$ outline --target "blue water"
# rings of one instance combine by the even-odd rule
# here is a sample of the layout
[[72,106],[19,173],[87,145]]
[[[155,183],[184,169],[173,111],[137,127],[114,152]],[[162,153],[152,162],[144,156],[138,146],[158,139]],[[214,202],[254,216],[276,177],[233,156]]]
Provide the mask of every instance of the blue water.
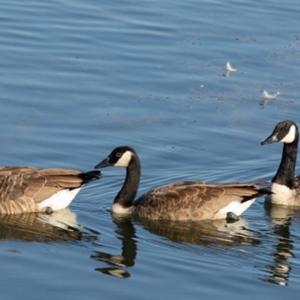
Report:
[[[260,147],[259,142],[268,135],[279,120],[290,119],[299,122],[300,103],[298,98],[300,82],[300,7],[297,0],[183,1],[174,0],[110,1],[59,0],[39,1],[1,0],[0,5],[0,89],[1,165],[23,165],[90,169],[116,146],[126,144],[133,146],[140,153],[143,169],[140,193],[159,185],[181,179],[198,179],[216,182],[267,180],[274,174],[280,158],[281,145]],[[81,226],[82,235],[64,232],[33,216],[0,218],[0,286],[2,299],[166,299],[196,299],[208,297],[227,299],[282,299],[298,297],[300,289],[300,212],[283,209],[265,208],[262,197],[246,212],[239,223],[228,226],[222,222],[204,224],[142,223],[137,220],[114,220],[108,209],[122,182],[125,173],[119,169],[106,169],[102,179],[85,188],[65,213]],[[261,93],[263,89],[281,93],[276,100],[262,104]],[[231,62],[239,71],[223,77],[226,61]]]

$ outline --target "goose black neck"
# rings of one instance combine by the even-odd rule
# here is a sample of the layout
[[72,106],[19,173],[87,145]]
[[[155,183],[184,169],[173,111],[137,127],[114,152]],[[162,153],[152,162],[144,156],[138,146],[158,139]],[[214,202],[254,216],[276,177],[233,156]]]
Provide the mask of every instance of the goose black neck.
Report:
[[119,204],[123,207],[126,208],[132,206],[137,193],[138,188],[140,179],[141,172],[141,168],[140,161],[137,155],[135,154],[131,159],[129,164],[126,170],[126,178],[122,187],[115,199],[114,202]]
[[294,187],[295,175],[295,169],[297,157],[298,138],[298,134],[296,138],[293,143],[285,143],[283,149],[281,162],[277,171],[276,175],[273,177],[272,182],[279,183],[277,184],[285,185],[292,189]]

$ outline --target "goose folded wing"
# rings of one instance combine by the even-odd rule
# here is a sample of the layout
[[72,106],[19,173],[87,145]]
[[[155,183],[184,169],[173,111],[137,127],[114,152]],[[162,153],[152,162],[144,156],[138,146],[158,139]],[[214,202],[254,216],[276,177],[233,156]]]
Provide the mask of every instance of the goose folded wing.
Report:
[[222,208],[226,206],[233,201],[246,201],[259,195],[259,187],[254,184],[227,184],[221,185],[209,184],[202,182],[182,182],[178,183],[166,185],[150,191],[138,199],[137,206],[138,213],[145,216],[152,214],[159,216],[167,216],[167,214],[173,215],[177,213],[180,214],[197,215],[197,218],[202,219],[208,218],[212,216]]
[[38,203],[50,197],[57,192],[64,189],[72,189],[80,187],[84,181],[81,177],[81,172],[76,170],[58,169],[42,169],[24,168],[20,169],[14,168],[6,168],[1,170],[0,171],[0,201],[4,201],[33,200]]

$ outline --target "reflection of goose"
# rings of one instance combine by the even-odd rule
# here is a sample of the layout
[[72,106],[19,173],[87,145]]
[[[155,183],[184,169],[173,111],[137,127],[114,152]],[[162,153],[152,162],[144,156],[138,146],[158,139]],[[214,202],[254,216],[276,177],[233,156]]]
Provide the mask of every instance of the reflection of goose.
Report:
[[277,142],[281,142],[284,144],[283,149],[281,161],[276,174],[272,179],[272,195],[270,196],[272,204],[276,204],[290,206],[296,206],[300,207],[300,177],[295,177],[295,170],[297,155],[297,150],[299,137],[299,133],[297,125],[292,121],[287,120],[278,123],[274,129],[271,135],[264,140],[261,144],[269,144]]
[[126,278],[130,276],[129,271],[125,268],[134,266],[137,252],[136,238],[134,226],[129,218],[121,218],[119,219],[115,218],[114,221],[117,227],[116,232],[117,237],[121,240],[122,244],[122,250],[120,255],[114,255],[104,252],[96,251],[90,256],[95,260],[100,262],[104,262],[110,265],[109,267],[99,267],[94,270],[109,275],[120,278]]
[[67,169],[40,169],[29,167],[6,167],[0,169],[0,215],[39,212],[52,212],[67,207],[72,201],[83,186],[89,182],[100,177],[100,171],[82,172],[77,170]]
[[290,258],[293,257],[293,241],[290,232],[290,227],[292,223],[292,218],[295,216],[300,216],[300,209],[293,208],[281,206],[275,205],[277,206],[271,205],[267,201],[265,205],[266,212],[270,217],[273,225],[273,229],[274,235],[277,239],[277,244],[274,251],[273,256],[274,258],[272,263],[268,266],[269,272],[268,276],[265,279],[266,281],[280,285],[288,285],[289,276],[292,269],[290,265]]
[[52,214],[39,214],[38,219],[41,223],[48,224],[66,230],[79,230],[81,229],[77,221],[76,215],[74,212],[67,208],[53,212]]
[[122,146],[116,148],[101,162],[95,167],[102,168],[110,166],[115,167],[123,167],[127,170],[125,182],[116,197],[112,206],[112,210],[115,214],[124,215],[133,213],[139,217],[160,220],[164,219],[171,220],[186,220],[195,221],[221,219],[231,219],[235,220],[254,202],[256,197],[269,193],[269,191],[260,187],[258,184],[251,183],[214,184],[197,181],[185,181],[173,183],[156,188],[146,193],[135,201],[135,197],[138,189],[141,171],[140,161],[137,153],[133,148],[126,146]]
[[223,247],[240,245],[242,244],[255,245],[259,244],[259,240],[253,237],[252,231],[247,229],[247,224],[244,218],[240,218],[240,220],[234,223],[229,224],[222,220],[218,220],[211,222],[186,222],[166,221],[156,222],[147,219],[139,220],[145,229],[155,234],[165,237],[174,242],[196,244],[204,246],[219,246]]
[[[187,243],[199,245],[206,247],[235,247],[241,245],[256,245],[261,242],[253,236],[253,232],[247,228],[248,226],[245,219],[241,218],[237,222],[228,224],[223,220],[211,222],[188,222],[164,221],[156,222],[152,220],[139,218],[135,220],[147,230],[152,233],[163,237],[178,243]],[[105,267],[98,267],[94,270],[105,274],[120,278],[125,278],[130,277],[129,267],[135,266],[135,261],[137,254],[137,239],[133,223],[134,219],[127,217],[114,217],[114,222],[118,228],[115,231],[117,238],[121,240],[122,246],[119,254],[114,254],[98,251],[94,251],[91,258],[101,263],[105,263]]]
[[[81,233],[74,221],[76,217],[75,214],[68,209],[64,209],[50,215],[28,214],[4,215],[0,216],[0,239],[2,239],[42,242],[53,242],[77,240],[81,238]],[[51,225],[53,222],[60,225],[59,227]],[[73,222],[70,222],[71,218]]]

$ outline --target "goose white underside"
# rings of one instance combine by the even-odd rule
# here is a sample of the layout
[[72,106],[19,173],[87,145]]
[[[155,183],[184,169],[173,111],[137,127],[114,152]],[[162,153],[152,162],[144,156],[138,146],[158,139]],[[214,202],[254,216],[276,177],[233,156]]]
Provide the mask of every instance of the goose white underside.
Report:
[[273,183],[272,185],[271,192],[272,190],[271,201],[274,204],[283,205],[296,206],[296,191],[289,188],[287,186],[276,183]]
[[68,189],[62,190],[54,194],[50,197],[44,200],[40,203],[39,204],[40,209],[42,210],[48,207],[49,207],[54,211],[59,210],[65,208],[70,205],[72,201],[76,196],[81,189],[81,186],[80,188],[69,190],[71,189]]
[[128,215],[132,214],[134,208],[135,207],[131,206],[127,208],[124,207],[118,203],[114,203],[112,206],[112,211],[114,214],[121,215]]
[[227,206],[219,210],[215,216],[215,219],[223,219],[227,217],[227,213],[231,212],[238,216],[239,216],[246,210],[254,203],[256,199],[255,198],[250,200],[249,200],[242,203],[238,201],[234,201],[230,202]]

